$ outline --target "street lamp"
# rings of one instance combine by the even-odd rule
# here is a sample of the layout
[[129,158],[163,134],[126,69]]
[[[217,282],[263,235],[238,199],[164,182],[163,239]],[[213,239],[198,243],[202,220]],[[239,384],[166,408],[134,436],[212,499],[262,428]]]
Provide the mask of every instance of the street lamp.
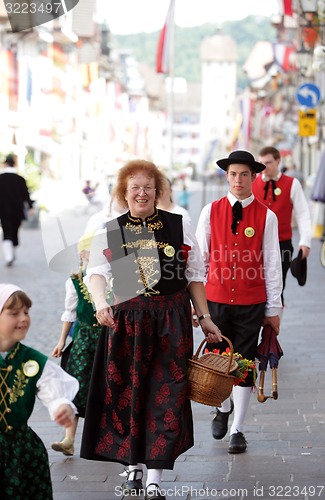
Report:
[[[308,17],[312,17],[309,20],[312,20],[313,16],[313,15],[317,14],[318,10],[318,0],[301,0],[301,8],[302,12],[305,16],[308,21],[308,18]],[[309,15],[307,14],[312,14],[312,16],[307,16]]]
[[302,44],[301,48],[296,52],[297,62],[297,67],[299,71],[299,75],[303,77],[307,77],[310,75],[311,59],[311,55],[310,50],[307,50],[303,44]]

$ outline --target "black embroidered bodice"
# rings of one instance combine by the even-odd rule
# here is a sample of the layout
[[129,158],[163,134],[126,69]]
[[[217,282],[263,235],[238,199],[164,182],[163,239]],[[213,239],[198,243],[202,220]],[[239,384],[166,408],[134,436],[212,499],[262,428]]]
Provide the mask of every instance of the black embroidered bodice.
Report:
[[103,252],[112,268],[114,294],[119,298],[119,302],[141,295],[150,296],[172,294],[187,286],[185,272],[187,253],[190,248],[183,244],[183,235],[182,216],[157,209],[154,214],[147,218],[144,222],[140,219],[132,217],[129,212],[106,224],[108,248]]

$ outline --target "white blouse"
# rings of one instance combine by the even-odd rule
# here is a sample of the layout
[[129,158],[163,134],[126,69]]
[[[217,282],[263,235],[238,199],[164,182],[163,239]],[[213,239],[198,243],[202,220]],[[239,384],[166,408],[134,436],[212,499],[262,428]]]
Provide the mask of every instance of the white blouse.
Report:
[[71,278],[68,278],[65,284],[65,289],[66,293],[65,296],[65,309],[61,317],[61,321],[69,322],[73,323],[76,319],[76,312],[78,301],[78,297],[77,292]]

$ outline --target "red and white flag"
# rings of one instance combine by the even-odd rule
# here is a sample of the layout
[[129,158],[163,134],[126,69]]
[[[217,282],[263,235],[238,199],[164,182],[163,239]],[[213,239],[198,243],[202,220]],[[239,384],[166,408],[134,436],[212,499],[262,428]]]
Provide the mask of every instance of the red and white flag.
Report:
[[157,73],[161,73],[168,74],[170,70],[170,55],[172,39],[171,33],[174,28],[174,20],[175,0],[171,0],[170,3],[165,23],[160,34],[158,42],[156,58],[156,69]]
[[293,0],[278,0],[279,6],[279,10],[281,15],[284,16],[293,16],[293,5],[292,7]]
[[290,45],[283,43],[276,43],[273,45],[274,55],[274,59],[277,64],[286,72],[294,71],[296,69],[295,58],[296,51],[294,47]]

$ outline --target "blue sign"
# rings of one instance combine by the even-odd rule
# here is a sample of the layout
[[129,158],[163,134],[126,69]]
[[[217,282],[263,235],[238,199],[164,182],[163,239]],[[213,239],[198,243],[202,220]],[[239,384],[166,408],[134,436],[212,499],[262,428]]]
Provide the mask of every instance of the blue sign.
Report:
[[299,104],[307,108],[313,108],[319,104],[321,97],[321,93],[319,87],[312,83],[304,83],[297,88],[296,93],[296,98]]

